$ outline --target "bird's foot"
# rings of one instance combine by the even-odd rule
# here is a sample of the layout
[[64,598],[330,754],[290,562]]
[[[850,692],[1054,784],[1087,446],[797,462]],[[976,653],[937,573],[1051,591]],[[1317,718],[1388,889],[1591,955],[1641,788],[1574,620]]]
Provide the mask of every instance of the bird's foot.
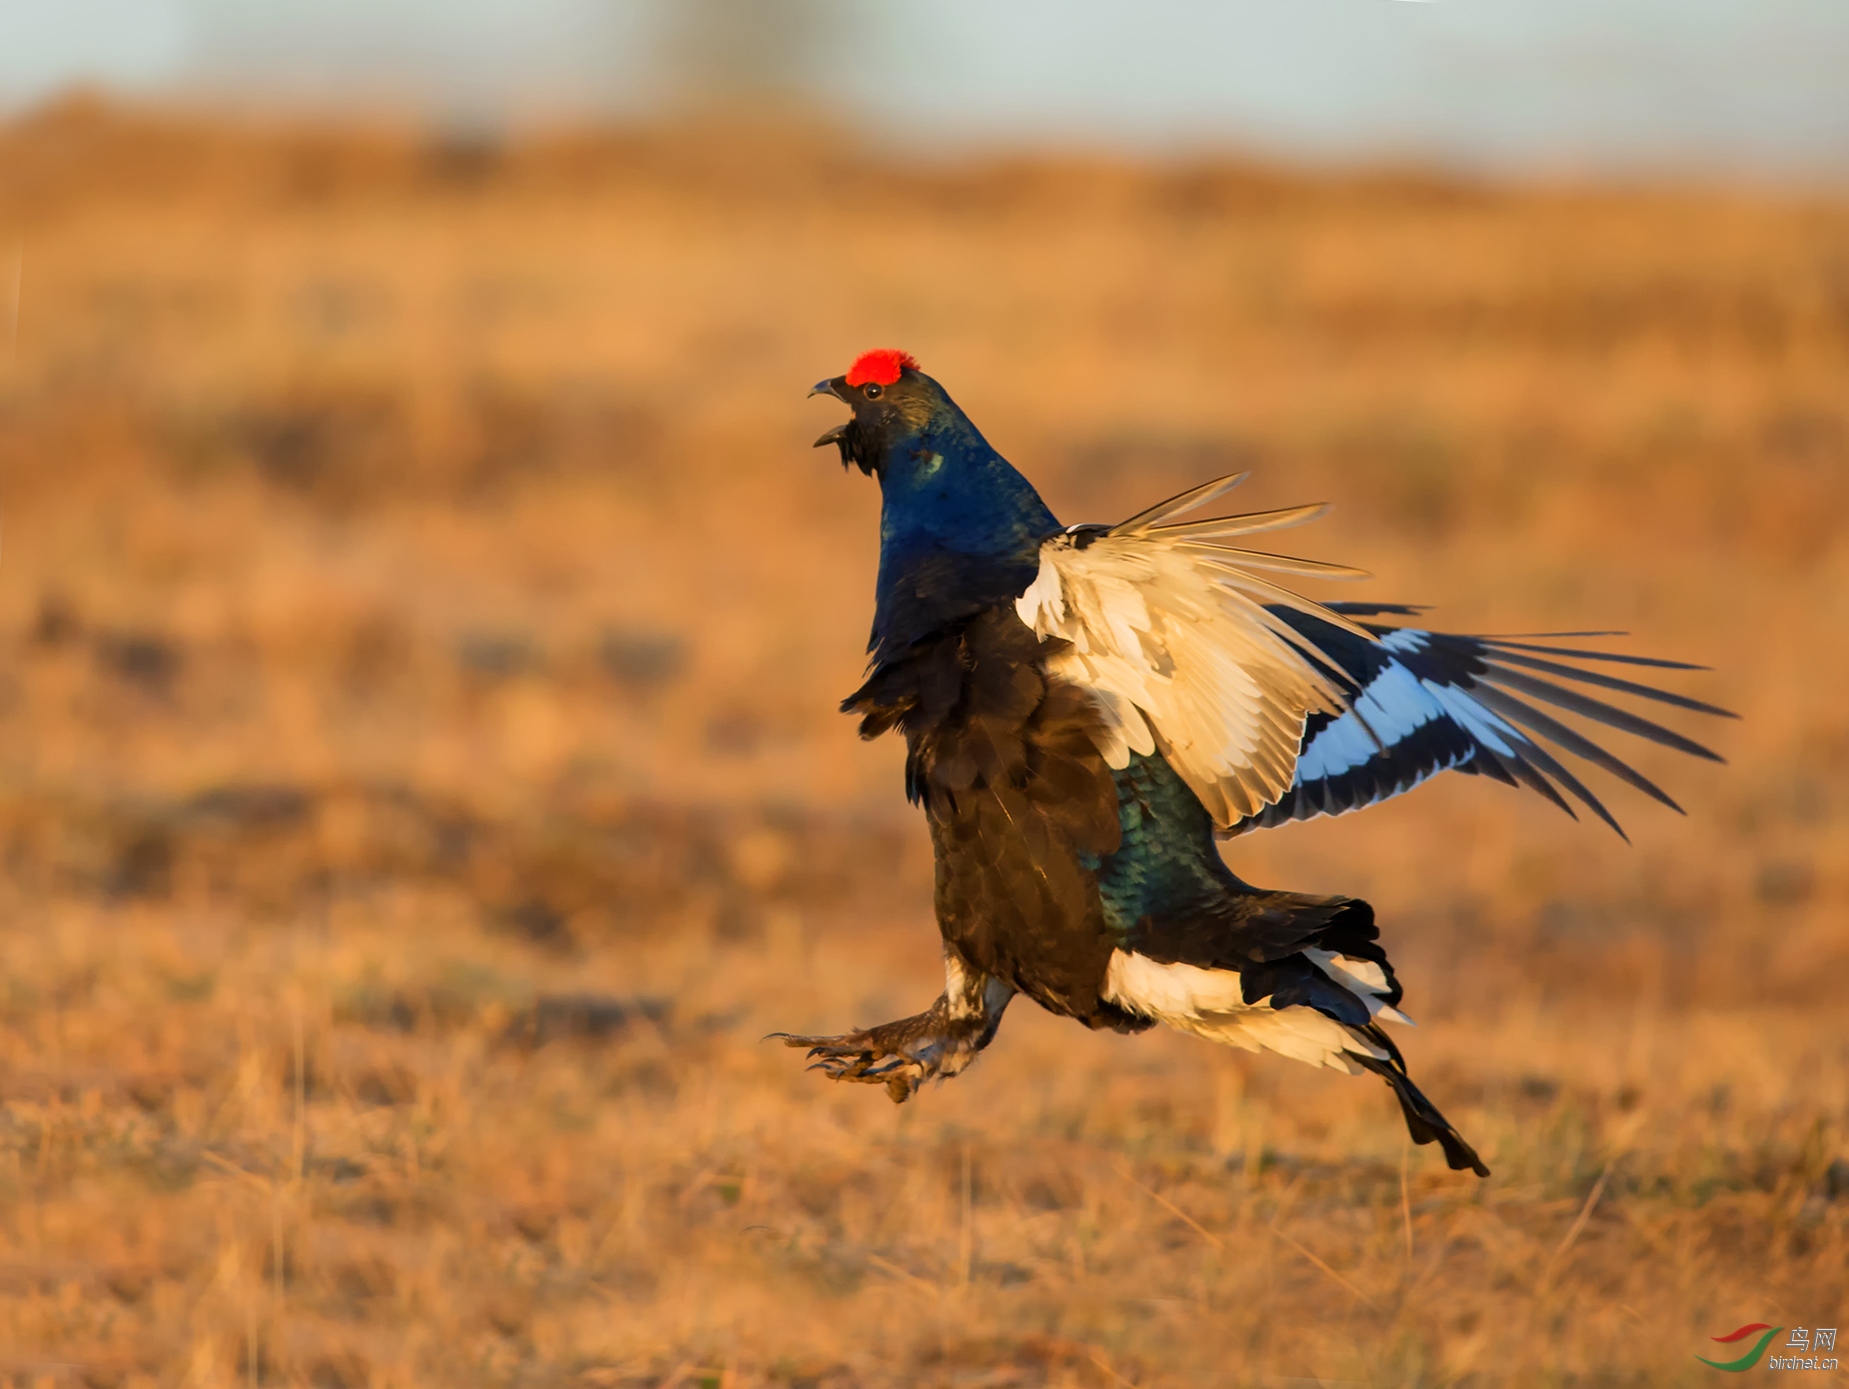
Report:
[[957,1074],[980,1049],[984,1027],[948,1018],[938,1006],[924,1014],[837,1036],[802,1036],[780,1033],[770,1035],[792,1047],[807,1048],[812,1068],[832,1079],[882,1085],[895,1103],[905,1102],[926,1080]]

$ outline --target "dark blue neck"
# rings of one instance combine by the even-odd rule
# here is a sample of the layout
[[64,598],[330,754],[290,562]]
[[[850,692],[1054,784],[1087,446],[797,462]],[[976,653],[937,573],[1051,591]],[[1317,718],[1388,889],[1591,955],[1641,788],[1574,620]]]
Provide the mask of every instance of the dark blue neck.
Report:
[[890,436],[879,471],[883,497],[880,560],[874,625],[869,645],[876,661],[884,661],[948,623],[1019,595],[1037,574],[1039,542],[1061,527],[1028,481],[994,450],[956,406],[946,400],[923,427]]

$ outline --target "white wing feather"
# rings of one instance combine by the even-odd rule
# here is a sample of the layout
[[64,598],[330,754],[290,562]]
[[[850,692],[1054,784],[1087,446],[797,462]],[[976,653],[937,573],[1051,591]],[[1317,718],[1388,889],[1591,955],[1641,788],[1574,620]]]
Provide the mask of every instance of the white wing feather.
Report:
[[1161,751],[1222,827],[1231,825],[1278,800],[1291,785],[1306,718],[1313,710],[1339,714],[1347,705],[1314,648],[1266,605],[1289,605],[1371,640],[1367,633],[1339,615],[1262,578],[1254,570],[1333,578],[1362,577],[1359,570],[1233,548],[1222,540],[1312,520],[1322,508],[1308,507],[1173,525],[1172,518],[1218,497],[1244,479],[1239,474],[1187,492],[1101,534],[1056,536],[1043,544],[1038,577],[1016,602],[1019,618],[1042,638],[1057,637],[1069,644],[1047,661],[1049,675],[1088,687],[1107,718],[1099,748],[1114,769],[1127,765],[1130,754]]

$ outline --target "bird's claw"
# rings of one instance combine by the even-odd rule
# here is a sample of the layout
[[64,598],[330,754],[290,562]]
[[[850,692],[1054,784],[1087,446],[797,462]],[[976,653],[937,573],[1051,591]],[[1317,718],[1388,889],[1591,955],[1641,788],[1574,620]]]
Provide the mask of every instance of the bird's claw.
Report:
[[883,1085],[895,1103],[904,1103],[928,1075],[926,1064],[917,1059],[885,1048],[865,1033],[823,1037],[772,1033],[765,1040],[780,1040],[792,1048],[806,1048],[811,1064],[805,1069],[821,1072],[833,1080]]

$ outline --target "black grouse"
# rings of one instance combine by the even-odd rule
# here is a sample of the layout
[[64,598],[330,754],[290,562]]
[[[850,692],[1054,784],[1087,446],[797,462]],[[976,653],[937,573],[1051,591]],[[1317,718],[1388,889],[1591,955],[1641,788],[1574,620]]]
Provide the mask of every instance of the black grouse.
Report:
[[1488,1175],[1478,1155],[1412,1081],[1384,1022],[1403,1022],[1401,989],[1365,901],[1254,888],[1221,860],[1217,838],[1384,801],[1449,768],[1531,788],[1571,814],[1576,801],[1617,830],[1607,809],[1555,754],[1572,753],[1673,807],[1665,792],[1540,704],[1712,760],[1710,750],[1577,687],[1620,693],[1710,715],[1727,712],[1584,664],[1693,669],[1676,663],[1527,640],[1447,635],[1404,624],[1418,610],[1400,605],[1310,602],[1268,576],[1353,577],[1357,571],[1240,548],[1241,538],[1313,520],[1317,506],[1185,522],[1244,479],[1218,478],[1114,526],[1064,526],[909,354],[880,349],[813,389],[849,404],[853,418],[819,438],[880,483],[883,500],[870,678],[842,703],[868,739],[897,728],[906,737],[905,792],[927,815],[936,861],[935,902],[947,972],[944,993],[920,1015],[838,1036],[780,1036],[836,1079],[877,1083],[902,1102],[926,1080],[959,1074],[991,1040],[1016,993],[1091,1027],[1136,1033],[1159,1022],[1219,1042],[1385,1079],[1416,1143],[1440,1143],[1450,1167]]

